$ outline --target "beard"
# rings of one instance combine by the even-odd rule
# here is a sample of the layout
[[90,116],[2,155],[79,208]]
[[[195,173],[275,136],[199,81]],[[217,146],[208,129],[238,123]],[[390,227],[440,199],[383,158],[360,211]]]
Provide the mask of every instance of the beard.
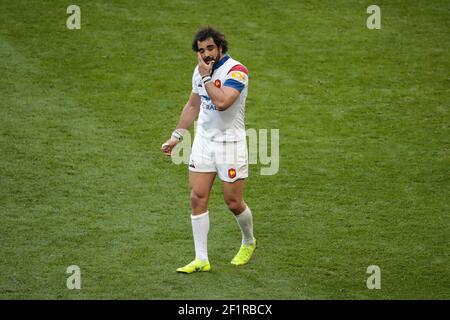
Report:
[[220,59],[220,54],[219,54],[215,57],[206,57],[204,60],[206,64],[207,62],[208,66],[211,62],[212,61],[214,61],[216,64]]

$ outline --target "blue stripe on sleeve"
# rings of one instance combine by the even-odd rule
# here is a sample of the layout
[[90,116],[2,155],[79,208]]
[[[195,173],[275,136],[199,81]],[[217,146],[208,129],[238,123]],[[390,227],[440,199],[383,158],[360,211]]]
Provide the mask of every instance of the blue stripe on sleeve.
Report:
[[224,86],[227,86],[235,89],[239,91],[241,93],[244,88],[244,84],[236,80],[232,79],[227,79],[224,84]]

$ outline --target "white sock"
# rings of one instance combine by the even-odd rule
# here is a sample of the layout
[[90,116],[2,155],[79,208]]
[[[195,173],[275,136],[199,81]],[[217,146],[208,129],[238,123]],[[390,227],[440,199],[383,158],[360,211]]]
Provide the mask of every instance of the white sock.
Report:
[[236,220],[238,224],[240,227],[242,234],[242,244],[252,244],[254,243],[253,232],[253,223],[252,214],[250,209],[247,205],[247,207],[243,212],[238,215],[235,215]]
[[207,210],[205,213],[198,215],[191,215],[192,230],[193,234],[195,249],[195,253],[196,259],[203,261],[208,261],[207,246],[207,240],[209,229],[209,213]]

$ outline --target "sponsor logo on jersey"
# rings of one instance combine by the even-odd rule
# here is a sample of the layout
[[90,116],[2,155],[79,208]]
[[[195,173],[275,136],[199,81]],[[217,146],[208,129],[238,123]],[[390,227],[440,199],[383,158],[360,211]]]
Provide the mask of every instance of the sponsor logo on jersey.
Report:
[[234,71],[230,73],[232,78],[237,80],[240,81],[244,81],[246,77],[246,74],[240,71]]
[[217,81],[216,79],[214,83],[216,87],[220,88],[221,86],[221,82],[218,78]]
[[230,179],[231,177],[231,179],[236,177],[236,170],[235,168],[231,168],[229,169],[228,170],[228,175]]
[[208,103],[202,103],[202,108],[206,110],[217,110],[217,107],[213,104],[210,102]]

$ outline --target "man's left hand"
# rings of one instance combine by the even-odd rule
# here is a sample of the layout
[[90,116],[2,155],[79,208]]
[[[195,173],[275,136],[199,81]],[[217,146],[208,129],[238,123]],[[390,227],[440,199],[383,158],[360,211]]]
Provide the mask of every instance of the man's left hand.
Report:
[[207,75],[211,75],[213,66],[215,62],[213,59],[208,65],[201,56],[200,52],[198,52],[198,70],[201,76],[202,77]]

